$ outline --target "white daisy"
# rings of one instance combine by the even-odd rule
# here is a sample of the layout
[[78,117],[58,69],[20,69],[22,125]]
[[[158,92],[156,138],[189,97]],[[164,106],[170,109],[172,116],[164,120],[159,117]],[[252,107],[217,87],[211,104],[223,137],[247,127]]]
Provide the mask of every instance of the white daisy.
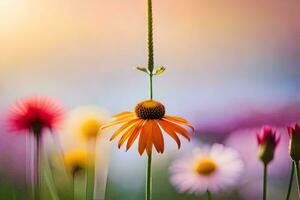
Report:
[[200,195],[208,191],[213,193],[218,192],[232,186],[236,185],[241,174],[243,170],[243,163],[239,157],[238,152],[230,148],[226,148],[226,147],[220,144],[215,144],[210,147],[197,148],[193,151],[191,155],[179,159],[173,162],[170,168],[171,176],[171,183],[176,187],[179,192],[187,192],[194,193]]

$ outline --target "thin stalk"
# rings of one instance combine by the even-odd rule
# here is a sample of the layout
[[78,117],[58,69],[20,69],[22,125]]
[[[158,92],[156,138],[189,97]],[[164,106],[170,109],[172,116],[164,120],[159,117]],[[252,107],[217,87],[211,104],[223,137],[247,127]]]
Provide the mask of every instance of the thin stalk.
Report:
[[35,200],[39,200],[40,198],[40,150],[41,146],[40,142],[41,138],[40,138],[39,134],[35,134],[34,138],[35,142],[35,156],[34,161],[35,168],[34,166],[35,172],[35,177],[34,175],[35,182],[34,180],[35,185],[34,194],[34,198]]
[[293,163],[292,162],[291,169],[290,178],[289,182],[288,191],[287,193],[286,200],[289,200],[290,198],[291,191],[293,183],[294,172],[294,168],[295,168]]
[[76,172],[72,172],[72,192],[73,200],[77,199],[76,198],[75,189],[75,185],[76,181],[75,183],[76,179],[75,180],[76,176]]
[[34,194],[33,190],[34,186],[34,180],[32,170],[33,167],[32,166],[33,153],[32,148],[32,139],[31,134],[27,134],[26,137],[26,152],[25,156],[26,164],[26,170],[25,181],[27,188],[27,194],[30,196]]
[[95,161],[96,145],[96,141],[95,139],[91,139],[93,140],[89,141],[89,145],[88,145],[90,149],[89,152],[89,156],[90,154],[89,162],[92,164],[88,167],[87,172],[87,176],[86,193],[86,198],[87,200],[92,199],[94,199],[94,191],[95,173]]
[[267,198],[267,164],[264,164],[263,179],[263,200],[266,200]]
[[[49,166],[48,165],[44,171],[44,175],[46,182],[47,185],[51,196],[53,200],[59,200],[59,198],[55,184],[52,176],[51,171]],[[47,165],[49,164],[48,162]]]
[[146,186],[146,200],[152,200],[152,151],[148,156],[147,171]]
[[153,97],[153,82],[152,78],[153,80],[153,76],[151,73],[149,77],[150,77],[150,98],[152,101]]
[[207,193],[208,200],[212,200],[212,195],[210,191],[208,189],[206,193]]
[[299,199],[300,197],[300,176],[299,165],[299,161],[294,161],[294,163],[296,171],[297,181],[298,191]]
[[[150,73],[149,75],[150,81],[150,98],[152,101],[153,97],[153,80],[154,60],[154,56],[153,33],[153,19],[152,4],[152,0],[147,0],[148,20],[148,69]],[[152,200],[152,150],[148,156],[147,168],[146,181],[146,200]]]
[[58,153],[60,158],[64,164],[64,168],[67,172],[67,169],[65,165],[64,158],[64,151],[59,139],[56,134],[57,133],[51,132],[51,134],[54,144],[57,148],[56,149]]

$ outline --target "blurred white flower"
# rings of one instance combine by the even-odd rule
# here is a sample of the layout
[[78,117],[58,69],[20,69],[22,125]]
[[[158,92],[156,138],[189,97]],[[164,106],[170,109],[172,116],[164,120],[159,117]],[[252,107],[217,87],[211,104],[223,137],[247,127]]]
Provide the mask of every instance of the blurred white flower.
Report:
[[226,147],[220,144],[215,144],[210,147],[206,146],[202,148],[197,148],[193,151],[191,155],[181,158],[173,162],[170,168],[171,176],[171,183],[176,187],[179,192],[187,192],[194,193],[200,195],[208,191],[213,193],[218,192],[232,186],[236,185],[241,174],[243,170],[243,162],[240,160],[239,155],[235,150]]

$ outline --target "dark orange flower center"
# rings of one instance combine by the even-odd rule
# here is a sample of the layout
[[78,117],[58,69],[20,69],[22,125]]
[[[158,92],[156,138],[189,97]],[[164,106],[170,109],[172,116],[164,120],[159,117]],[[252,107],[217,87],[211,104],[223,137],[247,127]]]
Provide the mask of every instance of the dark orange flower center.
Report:
[[216,171],[217,167],[214,161],[210,159],[205,159],[198,161],[195,167],[195,169],[198,174],[207,176],[212,174],[212,173]]
[[147,100],[137,104],[135,108],[136,115],[140,118],[145,119],[160,119],[164,117],[165,113],[165,109],[164,105],[159,102],[152,100]]

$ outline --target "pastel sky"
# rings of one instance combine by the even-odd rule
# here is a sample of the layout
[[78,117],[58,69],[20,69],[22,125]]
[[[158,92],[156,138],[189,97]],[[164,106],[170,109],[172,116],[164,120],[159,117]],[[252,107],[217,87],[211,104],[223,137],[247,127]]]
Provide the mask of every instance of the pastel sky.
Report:
[[[183,112],[196,118],[201,114],[218,113],[236,106],[253,105],[263,107],[273,105],[283,105],[299,100],[300,50],[300,3],[296,0],[281,1],[277,0],[244,1],[234,0],[226,1],[182,0],[154,0],[155,40],[155,66],[166,66],[167,70],[155,83],[155,97],[168,104],[170,112],[178,114]],[[148,98],[148,80],[144,75],[133,70],[135,66],[142,66],[147,63],[145,2],[140,0],[88,0],[84,1],[74,0],[11,0],[0,2],[0,94],[2,98],[1,108],[18,98],[34,94],[47,94],[61,99],[67,106],[72,107],[82,104],[94,104],[105,107],[114,113],[124,109],[130,109],[138,100]]]

